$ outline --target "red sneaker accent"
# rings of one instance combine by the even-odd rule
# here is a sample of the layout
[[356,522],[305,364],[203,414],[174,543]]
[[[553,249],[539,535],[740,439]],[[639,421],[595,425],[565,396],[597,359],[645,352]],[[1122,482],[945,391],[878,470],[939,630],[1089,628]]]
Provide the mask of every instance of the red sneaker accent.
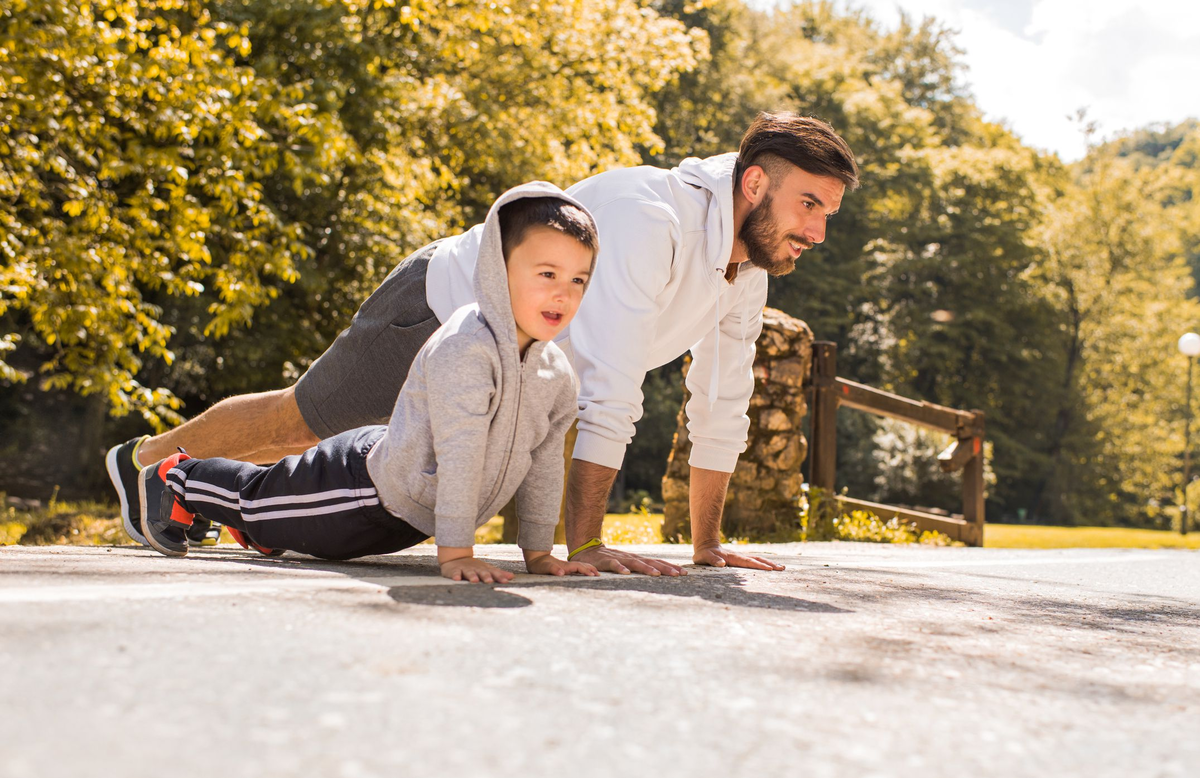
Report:
[[270,549],[254,542],[239,530],[226,525],[225,528],[237,543],[243,548],[249,550],[255,550],[264,555],[269,556],[281,556],[285,551],[281,549]]
[[[182,506],[169,485],[163,487],[171,496],[173,503],[170,521],[188,527],[192,525],[195,514],[188,511]],[[159,465],[157,475],[163,482],[167,484],[167,472],[181,462],[192,458],[185,453],[177,453],[162,461]]]

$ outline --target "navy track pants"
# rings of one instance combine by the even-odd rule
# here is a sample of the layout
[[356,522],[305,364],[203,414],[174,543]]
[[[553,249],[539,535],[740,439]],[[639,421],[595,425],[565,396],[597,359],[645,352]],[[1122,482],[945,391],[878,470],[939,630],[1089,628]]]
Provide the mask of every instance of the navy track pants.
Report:
[[304,454],[286,457],[270,467],[221,458],[184,460],[166,474],[167,486],[182,499],[184,507],[197,515],[240,530],[256,543],[270,549],[286,549],[333,561],[393,552],[418,544],[429,537],[383,508],[366,468],[366,454],[387,428],[382,425],[353,429],[322,441]]

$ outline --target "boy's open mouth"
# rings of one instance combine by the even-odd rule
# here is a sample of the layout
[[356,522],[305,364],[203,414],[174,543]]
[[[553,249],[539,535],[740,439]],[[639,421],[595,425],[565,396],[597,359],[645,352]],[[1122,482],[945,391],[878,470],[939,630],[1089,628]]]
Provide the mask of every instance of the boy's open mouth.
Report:
[[555,325],[559,324],[562,320],[562,314],[558,312],[544,311],[542,313],[543,318],[550,324]]

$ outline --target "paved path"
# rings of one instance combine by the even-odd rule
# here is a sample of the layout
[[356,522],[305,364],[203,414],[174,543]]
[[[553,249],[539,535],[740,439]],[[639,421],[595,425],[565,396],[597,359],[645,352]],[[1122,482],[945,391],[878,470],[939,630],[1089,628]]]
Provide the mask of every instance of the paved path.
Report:
[[[559,580],[525,576],[498,588],[449,583],[438,577],[431,547],[345,564],[265,559],[225,546],[175,561],[136,548],[0,548],[0,776],[254,777],[703,775],[872,776],[1200,776],[1200,553],[1183,551],[1027,551],[809,544],[759,547],[789,566],[783,573],[698,569],[680,580],[623,577]],[[482,553],[518,567],[516,549],[497,545]],[[682,563],[687,549],[661,545],[653,552]]]

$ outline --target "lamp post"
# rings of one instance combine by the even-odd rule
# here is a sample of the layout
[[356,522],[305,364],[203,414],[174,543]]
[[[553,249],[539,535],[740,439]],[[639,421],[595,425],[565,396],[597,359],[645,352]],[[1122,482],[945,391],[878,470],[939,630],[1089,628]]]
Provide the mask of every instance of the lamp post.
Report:
[[1180,337],[1178,344],[1179,351],[1188,359],[1188,375],[1186,396],[1185,423],[1184,472],[1183,480],[1180,533],[1186,536],[1190,519],[1189,512],[1187,491],[1191,478],[1190,441],[1190,428],[1192,413],[1192,404],[1191,400],[1193,367],[1196,358],[1200,353],[1200,335],[1190,332]]

